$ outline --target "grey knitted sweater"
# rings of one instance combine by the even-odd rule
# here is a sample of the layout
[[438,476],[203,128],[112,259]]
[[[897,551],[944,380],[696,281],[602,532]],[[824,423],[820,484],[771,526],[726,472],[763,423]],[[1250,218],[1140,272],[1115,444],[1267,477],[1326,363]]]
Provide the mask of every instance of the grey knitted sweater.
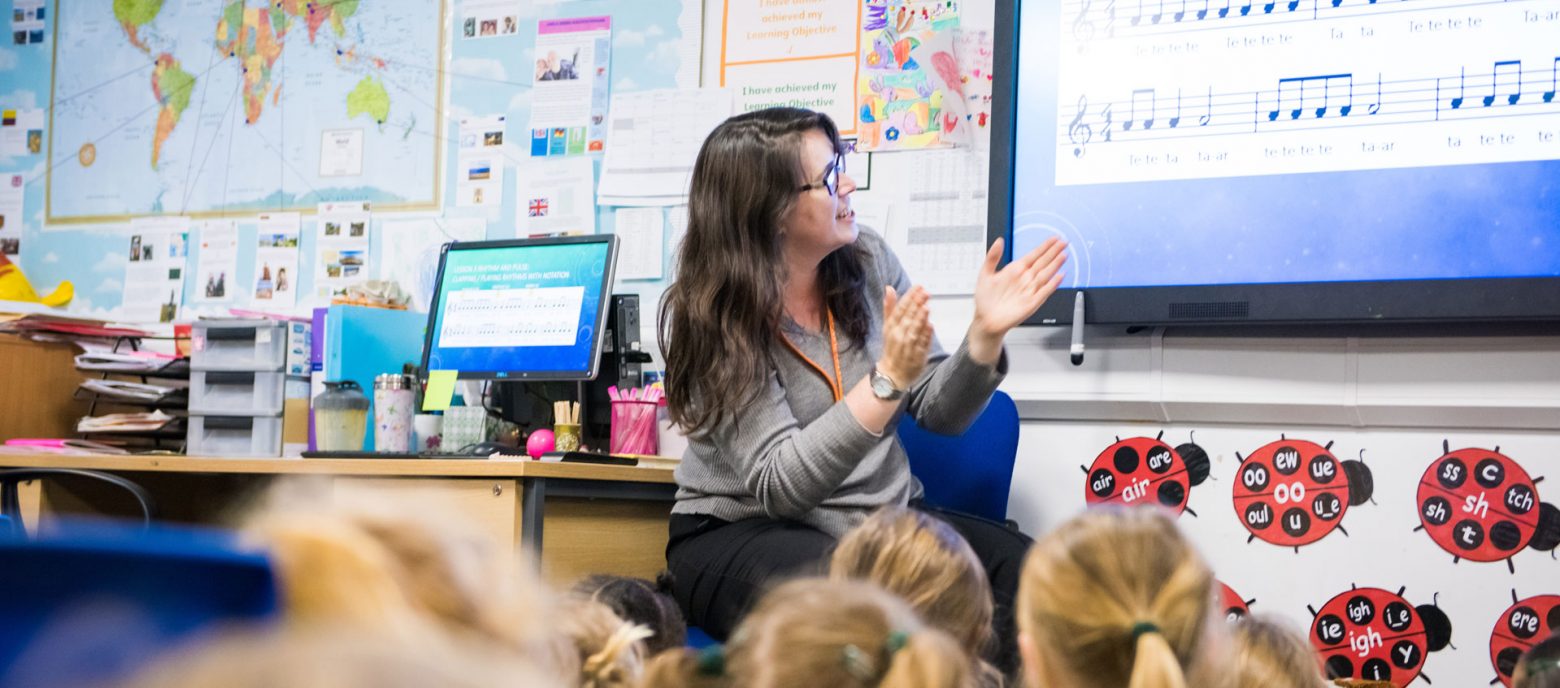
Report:
[[[843,402],[835,402],[828,382],[777,338],[769,354],[775,364],[753,402],[727,416],[710,431],[693,436],[675,476],[679,487],[673,513],[705,514],[729,521],[760,517],[798,521],[838,537],[883,505],[902,505],[921,494],[921,485],[910,473],[905,453],[894,432],[897,422],[911,422],[907,414],[928,429],[947,434],[961,433],[978,415],[1006,372],[1005,352],[994,368],[973,362],[964,342],[950,357],[934,339],[926,371],[912,386],[898,414],[881,436],[865,430]],[[858,239],[868,258],[865,298],[870,307],[872,326],[865,347],[842,340],[839,344],[844,389],[848,390],[869,374],[881,353],[882,291],[886,283],[903,295],[912,285],[901,264],[880,236],[863,228]],[[832,367],[827,333],[808,332],[787,319],[782,331],[802,352],[828,369]]]

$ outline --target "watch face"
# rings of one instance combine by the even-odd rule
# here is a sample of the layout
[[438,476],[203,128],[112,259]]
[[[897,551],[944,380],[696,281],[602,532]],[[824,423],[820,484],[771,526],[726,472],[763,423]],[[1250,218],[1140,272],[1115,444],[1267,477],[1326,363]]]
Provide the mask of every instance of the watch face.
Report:
[[890,379],[878,371],[874,371],[871,377],[871,386],[876,396],[886,399],[891,399],[896,397],[898,391]]

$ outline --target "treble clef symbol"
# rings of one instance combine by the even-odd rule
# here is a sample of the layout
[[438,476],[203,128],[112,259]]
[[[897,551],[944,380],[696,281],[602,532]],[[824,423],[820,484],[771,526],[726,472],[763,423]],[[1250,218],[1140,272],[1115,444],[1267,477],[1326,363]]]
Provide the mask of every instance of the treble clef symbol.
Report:
[[1077,16],[1072,25],[1074,38],[1080,41],[1087,41],[1092,39],[1095,31],[1093,22],[1088,19],[1089,11],[1093,0],[1083,0]]
[[1091,139],[1093,134],[1091,126],[1082,122],[1088,106],[1086,96],[1080,96],[1076,115],[1070,122],[1068,130],[1068,137],[1075,145],[1073,153],[1076,157],[1081,157],[1085,151],[1085,147]]

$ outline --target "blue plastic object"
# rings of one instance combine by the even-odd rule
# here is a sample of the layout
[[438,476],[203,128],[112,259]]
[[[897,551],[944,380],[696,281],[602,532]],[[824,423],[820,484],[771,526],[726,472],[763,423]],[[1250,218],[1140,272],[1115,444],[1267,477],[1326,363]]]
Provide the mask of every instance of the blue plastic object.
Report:
[[907,454],[912,472],[925,487],[924,502],[930,505],[1002,522],[1007,521],[1007,505],[1018,446],[1020,425],[1016,406],[1010,396],[1001,391],[996,391],[979,417],[963,435],[949,436],[930,432],[905,417],[898,425],[897,434]]
[[34,539],[0,539],[0,688],[73,685],[122,679],[153,658],[216,623],[258,623],[274,618],[278,607],[277,587],[268,561],[263,555],[237,550],[227,532],[157,526],[149,529],[100,523],[63,523]]

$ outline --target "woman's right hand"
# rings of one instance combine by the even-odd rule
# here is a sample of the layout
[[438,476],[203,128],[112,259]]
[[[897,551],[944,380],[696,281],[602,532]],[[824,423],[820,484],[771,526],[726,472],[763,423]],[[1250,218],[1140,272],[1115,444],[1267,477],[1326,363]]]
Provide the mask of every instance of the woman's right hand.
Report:
[[879,371],[893,380],[897,389],[908,389],[920,376],[926,367],[933,334],[928,307],[929,295],[922,287],[916,286],[900,298],[891,286],[885,286],[884,298],[883,354],[877,365]]

